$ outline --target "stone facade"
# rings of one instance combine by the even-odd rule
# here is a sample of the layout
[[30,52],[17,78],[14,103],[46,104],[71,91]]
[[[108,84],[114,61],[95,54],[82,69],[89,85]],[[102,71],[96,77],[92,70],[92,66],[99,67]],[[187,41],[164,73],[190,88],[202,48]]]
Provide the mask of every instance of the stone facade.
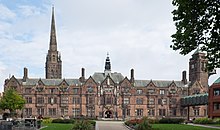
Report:
[[[190,65],[189,74],[190,80],[188,83],[185,70],[182,74],[182,80],[177,81],[159,80],[137,80],[134,76],[134,69],[131,69],[130,78],[124,77],[121,73],[111,72],[111,65],[109,55],[106,59],[104,72],[96,72],[91,76],[87,78],[85,76],[85,70],[83,67],[80,78],[70,79],[62,79],[62,66],[61,57],[57,50],[57,46],[55,28],[54,12],[53,10],[51,28],[50,45],[46,61],[46,78],[42,79],[40,78],[36,79],[28,77],[28,69],[24,68],[24,74],[23,78],[17,78],[14,76],[5,80],[4,89],[11,87],[17,90],[26,100],[25,108],[20,113],[23,117],[36,116],[59,117],[63,116],[74,117],[87,116],[85,117],[100,118],[125,119],[130,118],[139,118],[145,116],[153,118],[172,117],[181,117],[186,118],[188,109],[181,106],[180,101],[182,97],[198,93],[206,93],[208,84],[207,73],[201,68],[207,60],[204,60],[203,53],[199,52],[199,51],[192,55],[189,63]],[[189,107],[191,118],[206,116],[206,108],[203,106]]]

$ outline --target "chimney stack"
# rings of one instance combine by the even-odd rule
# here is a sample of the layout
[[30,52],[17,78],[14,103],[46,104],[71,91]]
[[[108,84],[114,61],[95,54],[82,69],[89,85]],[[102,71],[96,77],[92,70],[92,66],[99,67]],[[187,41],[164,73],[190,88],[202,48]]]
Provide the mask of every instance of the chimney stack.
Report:
[[134,82],[134,69],[131,69],[131,78],[130,80],[133,84]]
[[27,82],[26,81],[28,77],[28,70],[25,66],[24,70],[23,81],[23,82]]
[[185,84],[187,84],[186,71],[183,71],[182,74],[182,82]]
[[85,81],[85,69],[83,67],[81,70],[81,74],[80,81],[83,82]]

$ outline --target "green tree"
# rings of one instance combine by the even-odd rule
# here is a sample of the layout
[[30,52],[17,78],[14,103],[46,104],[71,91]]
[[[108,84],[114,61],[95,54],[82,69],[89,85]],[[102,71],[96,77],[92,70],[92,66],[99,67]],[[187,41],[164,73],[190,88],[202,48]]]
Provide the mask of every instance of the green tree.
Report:
[[172,41],[174,44],[170,46],[174,50],[179,50],[181,55],[185,55],[196,49],[198,47],[200,47],[201,51],[206,52],[208,61],[207,68],[210,72],[211,71],[215,68],[219,68],[220,66],[220,0],[172,0],[172,4],[177,8],[173,10],[173,20],[175,23],[176,29],[176,33],[171,36],[172,37]]
[[0,100],[0,109],[6,110],[7,109],[9,110],[11,115],[15,113],[15,110],[21,109],[23,108],[25,103],[25,99],[23,99],[21,95],[18,94],[16,90],[9,88],[11,89],[6,90],[3,95],[3,96]]

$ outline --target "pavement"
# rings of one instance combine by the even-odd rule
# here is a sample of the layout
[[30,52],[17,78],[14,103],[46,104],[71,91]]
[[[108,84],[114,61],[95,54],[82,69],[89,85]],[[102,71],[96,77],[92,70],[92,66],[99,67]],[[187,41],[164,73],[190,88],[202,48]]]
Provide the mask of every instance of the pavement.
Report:
[[126,128],[123,121],[96,121],[96,130],[129,130],[127,127]]
[[186,125],[198,126],[202,127],[211,128],[220,129],[220,127],[219,126],[215,126],[205,125],[197,124],[189,123]]

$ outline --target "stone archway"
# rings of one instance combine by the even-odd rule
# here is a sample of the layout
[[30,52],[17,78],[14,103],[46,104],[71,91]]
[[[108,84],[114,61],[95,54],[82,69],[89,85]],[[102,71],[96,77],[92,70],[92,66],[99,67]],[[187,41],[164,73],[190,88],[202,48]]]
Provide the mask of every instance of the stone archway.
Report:
[[112,111],[108,110],[105,112],[105,118],[112,118]]

